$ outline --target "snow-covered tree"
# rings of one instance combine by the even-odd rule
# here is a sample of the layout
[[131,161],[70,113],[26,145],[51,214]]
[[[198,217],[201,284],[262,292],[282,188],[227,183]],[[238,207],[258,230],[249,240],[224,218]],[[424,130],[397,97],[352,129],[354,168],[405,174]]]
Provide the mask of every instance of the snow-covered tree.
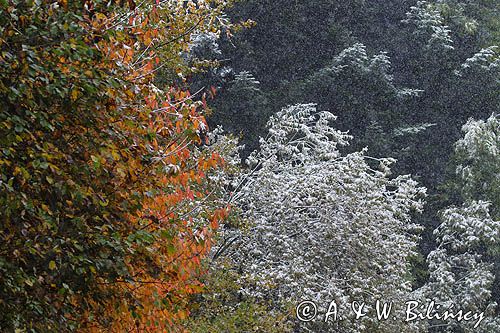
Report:
[[428,256],[430,278],[428,283],[420,290],[427,299],[431,299],[445,308],[454,305],[456,312],[460,309],[479,313],[484,311],[485,318],[478,327],[474,328],[475,322],[458,321],[436,322],[431,323],[446,332],[500,332],[500,321],[498,314],[500,259],[500,220],[498,220],[500,160],[500,124],[497,116],[492,115],[489,119],[476,121],[471,119],[463,126],[464,136],[456,144],[458,189],[464,202],[461,207],[451,207],[443,211],[441,219],[442,222],[434,232],[438,245],[437,249],[431,252]]
[[422,204],[419,198],[425,192],[408,176],[389,178],[391,159],[374,159],[366,156],[364,151],[343,155],[338,148],[348,144],[349,136],[331,127],[334,116],[328,112],[317,112],[313,104],[303,104],[285,108],[272,117],[268,123],[269,135],[260,141],[260,150],[251,154],[248,160],[251,169],[236,186],[233,202],[241,207],[244,215],[253,225],[248,232],[242,234],[237,248],[233,252],[233,258],[239,265],[243,275],[245,293],[270,299],[278,305],[295,304],[301,300],[313,300],[326,308],[333,299],[339,304],[339,316],[346,320],[324,322],[325,316],[319,316],[315,322],[304,324],[300,331],[310,330],[316,332],[327,329],[339,332],[411,332],[416,328],[398,321],[378,321],[373,314],[356,320],[347,314],[351,301],[365,301],[367,311],[379,299],[401,303],[407,296],[410,290],[408,257],[414,255],[417,238],[410,216],[413,209],[419,210]]
[[215,112],[210,119],[210,123],[218,124],[223,126],[225,130],[237,136],[242,135],[245,146],[242,153],[247,156],[252,151],[258,147],[259,134],[262,133],[269,115],[268,100],[260,86],[260,82],[248,71],[243,71],[234,75],[234,79],[228,82],[220,92],[220,98],[226,102],[222,103],[214,103]]
[[494,252],[500,246],[500,221],[492,219],[489,213],[489,204],[482,201],[474,201],[464,204],[461,208],[454,207],[446,209],[442,215],[442,224],[434,231],[439,246],[428,255],[428,259],[430,276],[429,281],[420,291],[428,301],[433,301],[444,309],[452,308],[454,312],[460,311],[478,313],[484,312],[484,319],[475,328],[477,321],[459,321],[451,319],[445,322],[437,321],[430,322],[431,327],[439,327],[439,331],[448,332],[500,332],[500,319],[496,314],[497,303],[492,299],[492,287],[495,278],[494,265],[490,260],[495,257]]
[[443,49],[453,49],[453,42],[450,35],[451,33],[449,27],[444,24],[442,16],[440,12],[435,6],[435,4],[424,1],[418,1],[416,6],[412,6],[407,14],[407,18],[402,22],[409,24],[415,25],[414,35],[418,38],[422,38],[426,40],[428,49],[432,49],[437,47]]
[[332,58],[328,64],[315,72],[290,90],[290,99],[299,102],[306,100],[316,102],[320,108],[327,110],[335,110],[339,116],[339,129],[348,130],[354,135],[350,148],[354,150],[369,147],[371,154],[375,156],[386,156],[392,150],[397,150],[392,132],[396,129],[415,125],[413,119],[406,119],[407,111],[405,106],[409,100],[417,99],[421,90],[399,87],[393,80],[391,60],[386,52],[371,54],[370,49],[361,43],[355,43]]
[[496,219],[500,218],[500,116],[491,115],[486,121],[482,120],[470,120],[462,127],[465,133],[464,137],[457,142],[456,147],[456,152],[459,163],[456,170],[461,186],[461,194],[465,200],[480,200],[489,201],[493,204],[492,210],[492,214]]

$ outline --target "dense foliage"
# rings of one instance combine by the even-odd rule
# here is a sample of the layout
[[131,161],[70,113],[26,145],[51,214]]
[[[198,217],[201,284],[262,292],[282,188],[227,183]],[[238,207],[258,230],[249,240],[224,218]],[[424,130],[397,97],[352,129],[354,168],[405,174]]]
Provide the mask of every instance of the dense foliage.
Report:
[[[421,197],[425,191],[406,175],[389,180],[391,159],[372,159],[363,152],[356,152],[343,156],[339,151],[339,147],[347,144],[349,137],[328,125],[335,117],[327,112],[317,112],[313,105],[295,105],[279,112],[269,120],[269,136],[261,141],[260,150],[248,158],[253,167],[244,178],[234,200],[246,210],[244,216],[256,223],[240,240],[234,256],[243,274],[242,279],[247,280],[244,292],[267,299],[276,299],[283,304],[297,302],[302,299],[315,300],[324,307],[333,299],[340,303],[340,313],[348,313],[347,308],[352,301],[362,301],[373,305],[377,299],[402,301],[408,297],[411,289],[408,258],[415,254],[417,227],[411,223],[411,211],[421,209]],[[329,321],[330,328],[318,319],[310,329],[315,332],[330,330],[337,332],[387,332],[412,331],[411,326],[399,321],[378,321],[374,318],[355,319],[343,314],[343,321]]]
[[[428,0],[347,1],[175,0],[0,0],[0,332],[325,332],[495,332],[500,330],[500,163],[499,156],[500,10],[498,1]],[[404,301],[411,299],[464,311],[485,312],[479,328],[471,321],[428,319],[404,323]],[[343,320],[299,322],[294,307],[303,300],[315,300],[324,315],[331,300],[339,304]],[[371,312],[375,301],[395,302],[393,317],[382,321],[373,316],[351,317],[350,301],[364,301]]]
[[[427,297],[437,297],[439,302],[448,305],[452,303],[459,304],[462,308],[481,309],[487,312],[486,322],[480,329],[484,332],[500,330],[498,299],[500,299],[500,226],[498,185],[500,170],[500,123],[497,116],[492,115],[484,121],[470,119],[463,127],[464,136],[455,143],[456,178],[454,180],[454,189],[461,198],[461,205],[448,207],[441,214],[441,224],[434,230],[438,243],[437,248],[428,255],[430,278],[429,283],[422,288]],[[465,323],[453,322],[450,329],[458,327],[470,331],[478,330]]]
[[[222,38],[217,45],[224,70],[211,75],[209,79],[220,91],[214,105],[215,111],[209,122],[222,124],[232,132],[242,136],[244,158],[259,147],[256,137],[268,138],[274,134],[264,127],[264,119],[280,115],[279,110],[288,105],[314,102],[320,110],[328,110],[337,116],[336,127],[353,135],[349,146],[338,148],[341,152],[352,153],[367,147],[371,156],[396,158],[391,177],[408,174],[429,190],[423,214],[414,216],[414,221],[425,228],[419,246],[420,254],[412,259],[414,287],[422,287],[433,295],[439,288],[425,289],[427,283],[447,285],[436,278],[437,257],[431,254],[454,233],[454,225],[468,219],[481,219],[493,230],[498,227],[498,122],[491,120],[497,117],[500,105],[499,84],[499,6],[495,1],[345,1],[316,0],[304,2],[247,0],[237,4],[229,13],[235,19],[253,19],[256,25],[229,40]],[[485,293],[471,307],[479,308],[499,302],[499,258],[493,245],[486,251],[482,242],[480,246],[466,246],[456,253],[449,251],[438,260],[448,262],[464,251],[475,254],[476,261],[488,268],[483,271]],[[284,207],[282,190],[288,187],[275,183],[276,197],[269,193],[258,198],[246,193],[251,198],[241,206],[244,212],[252,207],[266,213],[256,216],[244,215],[255,224],[255,230],[271,225],[269,206]],[[282,222],[299,231],[307,218],[294,224],[294,218],[286,216]],[[465,281],[474,268],[470,267],[456,272],[457,281]],[[432,326],[433,331],[446,330],[448,326]],[[279,256],[270,249],[263,257]],[[468,134],[460,140],[463,124]],[[253,188],[257,192],[266,187],[261,184]],[[243,250],[243,263],[250,260]],[[313,180],[308,180],[302,186],[312,186]],[[292,246],[293,240],[287,240],[283,246]],[[326,270],[334,270],[331,265],[324,265]],[[449,297],[458,303],[460,296]],[[286,264],[275,258],[274,263]],[[321,214],[319,208],[312,214]]]
[[[172,79],[189,73],[181,54],[188,51],[190,34],[195,31],[220,33],[222,27],[231,28],[221,15],[225,2],[158,1],[126,4],[103,1],[1,1],[0,74],[1,109],[0,114],[0,202],[1,206],[0,261],[0,326],[2,331],[64,332],[78,329],[121,332],[129,330],[150,331],[173,329],[176,320],[187,317],[187,296],[200,291],[200,261],[210,248],[212,234],[226,213],[225,206],[217,201],[217,184],[206,177],[223,162],[216,152],[207,154],[199,148],[207,126],[201,113],[205,101],[195,101],[188,91],[182,90],[182,81]],[[163,86],[155,86],[155,73],[162,73]]]

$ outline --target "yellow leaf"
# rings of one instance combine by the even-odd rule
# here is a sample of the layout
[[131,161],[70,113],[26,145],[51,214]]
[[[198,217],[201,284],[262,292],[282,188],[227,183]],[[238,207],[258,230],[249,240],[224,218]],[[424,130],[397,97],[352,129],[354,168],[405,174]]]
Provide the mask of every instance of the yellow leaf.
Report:
[[49,264],[49,268],[50,270],[54,270],[56,269],[56,265],[55,261],[50,261]]
[[71,93],[71,97],[72,101],[75,101],[78,97],[79,93],[77,89],[73,89]]
[[97,12],[99,13],[95,13],[95,17],[100,20],[105,20],[106,18],[106,16],[102,13]]
[[111,151],[112,156],[115,161],[119,161],[120,159],[120,155],[114,150]]

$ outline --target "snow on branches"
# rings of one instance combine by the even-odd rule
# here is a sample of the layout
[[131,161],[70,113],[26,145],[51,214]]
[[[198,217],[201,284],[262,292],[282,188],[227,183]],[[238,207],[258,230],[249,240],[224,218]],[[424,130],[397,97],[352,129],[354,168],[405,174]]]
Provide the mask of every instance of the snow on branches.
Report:
[[[361,300],[374,304],[376,299],[402,301],[410,291],[408,257],[415,254],[417,226],[411,223],[410,215],[413,210],[420,210],[422,206],[420,198],[426,191],[408,176],[389,178],[392,159],[376,159],[366,156],[364,151],[343,155],[339,149],[348,143],[350,136],[331,127],[334,116],[328,112],[318,112],[313,104],[300,104],[283,109],[268,121],[269,135],[260,141],[261,148],[247,159],[252,169],[242,176],[233,200],[243,209],[244,216],[253,224],[248,233],[241,234],[239,246],[233,254],[233,259],[240,264],[246,293],[271,299],[281,305],[305,299],[326,303],[332,300],[344,305],[355,300]],[[368,327],[372,331],[398,332],[402,323],[394,321],[378,321],[374,318],[348,319],[328,324],[338,332],[365,332]],[[325,323],[315,322],[306,327],[315,331]],[[407,332],[411,331],[411,326],[404,325]]]

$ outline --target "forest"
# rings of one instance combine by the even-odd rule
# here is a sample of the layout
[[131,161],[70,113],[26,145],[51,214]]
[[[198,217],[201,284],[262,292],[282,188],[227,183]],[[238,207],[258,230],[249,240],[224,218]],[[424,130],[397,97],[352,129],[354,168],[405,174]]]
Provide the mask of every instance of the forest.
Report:
[[315,333],[445,333],[500,332],[500,2],[493,0],[272,0],[0,0],[0,333],[72,332]]

